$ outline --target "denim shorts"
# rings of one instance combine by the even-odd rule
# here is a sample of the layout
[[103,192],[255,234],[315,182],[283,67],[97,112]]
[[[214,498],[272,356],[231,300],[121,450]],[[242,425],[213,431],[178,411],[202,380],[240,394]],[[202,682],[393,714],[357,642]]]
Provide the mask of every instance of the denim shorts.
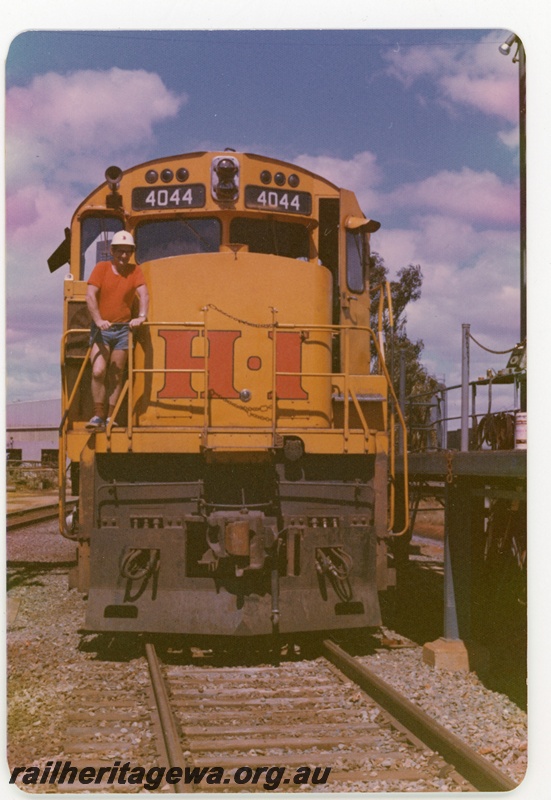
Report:
[[129,344],[129,323],[114,323],[106,330],[101,330],[92,322],[91,326],[90,345],[95,342],[99,345],[104,345],[110,348],[110,350],[128,350]]

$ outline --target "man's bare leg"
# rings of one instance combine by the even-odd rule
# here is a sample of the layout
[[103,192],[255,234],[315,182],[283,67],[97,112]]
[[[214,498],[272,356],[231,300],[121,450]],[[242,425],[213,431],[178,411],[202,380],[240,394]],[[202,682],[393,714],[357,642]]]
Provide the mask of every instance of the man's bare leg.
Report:
[[91,382],[91,390],[94,407],[94,414],[99,417],[104,418],[105,414],[106,388],[105,384],[109,359],[109,349],[104,345],[99,345],[94,342],[91,352],[92,375]]
[[110,390],[108,405],[108,418],[112,417],[115,406],[120,396],[123,384],[124,372],[128,357],[128,351],[114,349],[111,354],[108,375]]

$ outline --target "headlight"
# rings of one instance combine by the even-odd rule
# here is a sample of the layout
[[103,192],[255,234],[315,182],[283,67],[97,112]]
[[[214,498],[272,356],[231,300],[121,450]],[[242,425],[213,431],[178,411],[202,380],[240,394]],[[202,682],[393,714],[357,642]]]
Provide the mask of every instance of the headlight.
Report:
[[231,156],[221,156],[213,159],[211,171],[212,196],[217,200],[227,201],[237,199],[239,192],[239,163],[237,159]]

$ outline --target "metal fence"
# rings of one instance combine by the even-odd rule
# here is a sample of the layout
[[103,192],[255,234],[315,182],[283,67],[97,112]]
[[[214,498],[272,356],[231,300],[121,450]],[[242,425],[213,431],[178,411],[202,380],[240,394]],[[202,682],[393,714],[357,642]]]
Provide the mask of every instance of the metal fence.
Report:
[[[400,404],[408,426],[408,451],[417,452],[454,449],[464,451],[489,448],[506,449],[513,447],[514,427],[517,414],[526,410],[526,377],[524,343],[506,351],[494,351],[482,346],[470,333],[470,325],[462,324],[462,358],[461,383],[450,386],[440,383],[435,390],[406,396],[404,355],[400,353],[400,383],[399,394]],[[489,352],[502,354],[512,353],[507,369],[496,372],[488,369],[486,378],[470,380],[470,340]],[[508,387],[508,395],[503,409],[503,397],[500,397],[501,410],[493,411],[494,387]],[[403,453],[404,443],[403,436],[398,436],[399,453]],[[480,389],[485,390],[484,405],[480,402]],[[452,422],[458,423],[456,430],[449,430]]]

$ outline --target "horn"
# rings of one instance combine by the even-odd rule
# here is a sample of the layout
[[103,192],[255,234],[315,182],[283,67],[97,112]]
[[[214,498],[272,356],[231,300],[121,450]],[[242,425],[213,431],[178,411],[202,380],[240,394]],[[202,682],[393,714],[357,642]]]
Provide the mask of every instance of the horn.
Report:
[[120,181],[122,177],[122,170],[117,166],[112,165],[108,167],[105,172],[105,177],[110,189],[114,192],[118,189]]

